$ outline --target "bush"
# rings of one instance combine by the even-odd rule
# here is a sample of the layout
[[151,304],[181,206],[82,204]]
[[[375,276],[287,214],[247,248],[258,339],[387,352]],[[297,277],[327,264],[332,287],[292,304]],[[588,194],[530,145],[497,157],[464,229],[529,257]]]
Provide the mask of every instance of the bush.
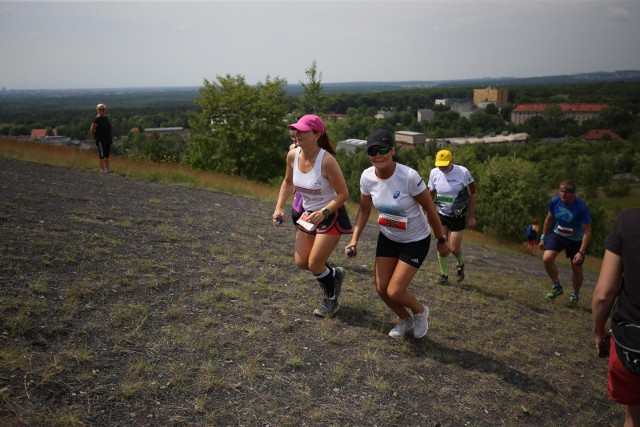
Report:
[[604,189],[607,196],[612,197],[625,197],[630,195],[631,190],[631,186],[626,183],[622,183],[610,182]]
[[534,218],[543,219],[546,211],[545,207],[549,197],[547,193],[539,184],[540,173],[534,163],[514,156],[508,157],[494,157],[487,160],[476,177],[477,194],[476,199],[476,207],[477,227],[479,231],[515,242],[521,242],[523,234],[523,227]]

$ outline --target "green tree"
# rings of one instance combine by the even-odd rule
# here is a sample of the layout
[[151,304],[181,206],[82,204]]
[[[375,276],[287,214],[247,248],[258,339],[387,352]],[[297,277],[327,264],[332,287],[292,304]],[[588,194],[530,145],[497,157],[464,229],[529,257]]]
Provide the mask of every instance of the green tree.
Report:
[[548,198],[548,194],[538,183],[539,172],[535,163],[513,156],[507,157],[492,157],[484,164],[484,168],[480,170],[476,179],[478,188],[476,210],[476,215],[479,219],[478,224],[478,231],[516,242],[523,241],[523,229],[532,219],[537,218],[542,221],[545,215],[545,202]]
[[499,110],[497,106],[493,103],[489,103],[491,104],[487,104],[484,110],[487,114],[492,115],[499,115]]
[[148,137],[142,133],[136,132],[131,134],[123,141],[122,148],[122,152],[128,157],[149,160],[156,162],[170,162],[179,163],[182,159],[183,155],[186,150],[186,144],[181,137],[176,135],[162,136],[156,133]]
[[346,181],[349,192],[350,201],[351,200],[359,204],[360,198],[360,178],[363,171],[371,165],[370,159],[364,149],[358,148],[355,153],[347,153],[340,149],[340,154],[337,158]]
[[548,134],[547,136],[555,137],[564,136],[562,132],[562,124],[565,119],[565,115],[561,108],[557,105],[553,105],[546,108],[543,113],[543,117],[545,121],[546,127]]
[[239,176],[258,181],[267,182],[272,175],[281,174],[284,164],[284,156],[281,147],[274,142],[280,141],[285,130],[286,106],[284,100],[284,88],[287,80],[267,77],[264,83],[260,82],[254,86],[248,85],[242,75],[228,75],[217,77],[217,83],[205,80],[200,92],[201,97],[195,101],[199,111],[194,113],[189,123],[191,130],[187,158],[190,165],[199,168]]
[[499,115],[487,113],[481,110],[472,113],[469,118],[469,126],[473,131],[482,135],[492,132],[497,133],[501,132],[505,126],[504,120]]
[[322,79],[322,73],[318,72],[316,60],[314,59],[310,67],[305,70],[305,73],[308,79],[308,83],[300,82],[303,88],[303,92],[299,100],[299,107],[295,114],[298,116],[308,114],[314,114],[319,115],[325,111],[325,106],[327,103],[327,98],[325,94],[321,83]]

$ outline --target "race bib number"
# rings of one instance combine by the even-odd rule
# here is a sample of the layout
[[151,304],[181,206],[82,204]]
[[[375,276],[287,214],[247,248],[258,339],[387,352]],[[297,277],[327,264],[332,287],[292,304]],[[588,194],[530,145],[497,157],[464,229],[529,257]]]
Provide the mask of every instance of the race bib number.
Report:
[[452,204],[454,200],[454,197],[440,194],[437,194],[436,197],[436,202],[438,202],[448,204]]
[[405,231],[407,230],[407,218],[405,217],[388,214],[380,213],[378,220],[379,225],[386,227],[400,230]]
[[558,225],[557,229],[558,233],[564,236],[571,236],[575,233],[574,232],[573,228],[563,227],[559,225]]
[[298,224],[308,231],[312,231],[316,229],[317,227],[318,226],[308,221],[310,213],[311,212],[304,212],[296,222]]

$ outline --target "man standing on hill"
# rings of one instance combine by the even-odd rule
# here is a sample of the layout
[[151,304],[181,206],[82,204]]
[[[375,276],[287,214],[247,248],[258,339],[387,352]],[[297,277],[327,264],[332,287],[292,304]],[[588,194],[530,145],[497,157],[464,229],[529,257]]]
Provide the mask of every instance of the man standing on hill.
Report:
[[112,142],[111,124],[106,114],[106,108],[105,104],[98,104],[96,108],[97,110],[97,114],[91,124],[90,131],[98,148],[101,170],[105,173],[110,173],[109,162],[110,150]]
[[574,182],[566,180],[560,183],[559,194],[553,197],[547,206],[548,212],[543,227],[539,245],[543,252],[543,263],[548,274],[553,283],[553,287],[551,291],[545,294],[545,298],[552,299],[563,294],[563,288],[559,280],[559,272],[555,261],[559,253],[565,249],[566,257],[571,260],[573,293],[572,291],[568,307],[576,309],[579,299],[579,292],[583,282],[583,276],[582,265],[584,261],[586,251],[591,239],[591,217],[589,209],[583,201],[575,196],[576,186]]

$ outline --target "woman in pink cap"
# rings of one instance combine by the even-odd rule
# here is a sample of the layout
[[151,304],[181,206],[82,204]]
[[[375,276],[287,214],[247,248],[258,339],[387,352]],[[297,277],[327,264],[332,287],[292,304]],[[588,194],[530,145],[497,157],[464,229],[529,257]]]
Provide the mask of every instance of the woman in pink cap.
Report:
[[339,165],[335,158],[336,153],[327,135],[323,121],[316,115],[310,114],[302,117],[288,128],[295,130],[297,148],[288,152],[285,176],[281,186],[277,203],[272,218],[274,225],[280,225],[285,215],[284,206],[294,189],[302,195],[303,212],[298,222],[298,232],[296,236],[294,258],[298,268],[310,271],[318,281],[324,292],[324,298],[321,306],[313,311],[315,315],[321,317],[333,317],[340,308],[339,297],[345,272],[341,267],[331,268],[327,262],[343,234],[352,234],[351,223],[344,205],[348,198],[347,185]]

